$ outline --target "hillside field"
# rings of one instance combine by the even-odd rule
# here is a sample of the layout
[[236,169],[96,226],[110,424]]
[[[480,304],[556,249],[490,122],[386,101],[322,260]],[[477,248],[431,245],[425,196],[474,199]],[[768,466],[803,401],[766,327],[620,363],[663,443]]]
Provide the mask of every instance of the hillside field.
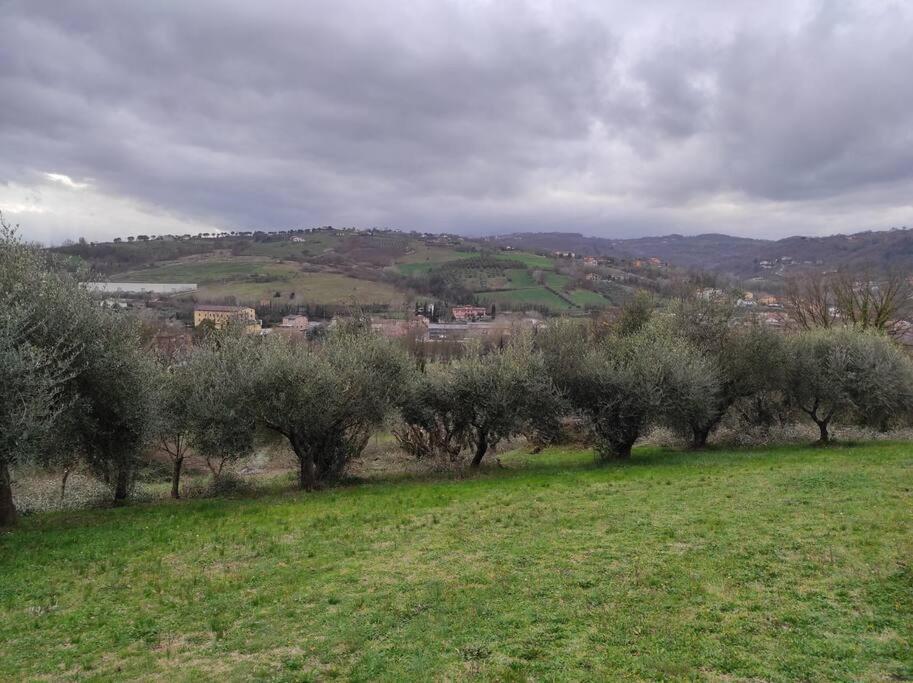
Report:
[[[506,305],[522,310],[524,306],[534,306],[551,313],[582,313],[587,309],[609,307],[613,302],[598,293],[574,287],[571,276],[556,271],[561,264],[544,255],[518,250],[500,250],[484,243],[467,240],[464,244],[446,246],[431,244],[404,233],[359,234],[342,231],[320,231],[289,239],[255,240],[239,237],[189,239],[176,242],[153,241],[61,247],[62,253],[95,269],[100,279],[130,282],[185,282],[199,285],[195,293],[178,295],[177,299],[219,303],[232,299],[238,303],[257,304],[267,301],[286,304],[388,305],[393,311],[408,307],[413,301],[441,295],[441,291],[431,289],[428,277],[441,274],[456,290],[449,291],[449,304],[476,300],[480,303]],[[479,267],[479,258],[491,259],[490,267]]]
[[0,537],[0,679],[185,680],[559,680],[909,680],[913,670],[913,450],[907,443],[821,449],[802,447],[687,453],[641,447],[627,465],[596,465],[590,452],[556,448],[536,456],[512,452],[474,478],[383,478],[306,496],[281,489],[251,497],[36,515]]

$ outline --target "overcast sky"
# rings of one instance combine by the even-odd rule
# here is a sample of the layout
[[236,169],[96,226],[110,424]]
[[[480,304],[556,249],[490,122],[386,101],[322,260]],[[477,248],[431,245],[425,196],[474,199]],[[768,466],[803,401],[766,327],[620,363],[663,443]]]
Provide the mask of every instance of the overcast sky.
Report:
[[359,225],[476,234],[554,230],[622,237],[671,232],[777,237],[913,225],[913,3],[726,0],[550,2],[447,0],[203,1],[0,0],[0,93],[0,209],[31,238],[55,243],[68,238],[232,229]]

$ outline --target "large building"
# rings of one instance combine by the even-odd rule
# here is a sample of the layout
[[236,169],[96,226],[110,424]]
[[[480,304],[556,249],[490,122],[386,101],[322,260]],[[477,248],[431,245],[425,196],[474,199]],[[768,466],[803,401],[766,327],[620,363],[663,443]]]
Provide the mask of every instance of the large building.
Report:
[[250,307],[215,305],[201,305],[194,308],[194,326],[197,327],[206,321],[210,321],[216,329],[222,329],[232,323],[242,324],[247,332],[258,332],[261,328],[261,322],[256,319],[256,311]]
[[487,316],[487,310],[485,307],[481,307],[468,305],[462,305],[460,306],[454,306],[451,311],[454,320],[459,321],[473,321]]

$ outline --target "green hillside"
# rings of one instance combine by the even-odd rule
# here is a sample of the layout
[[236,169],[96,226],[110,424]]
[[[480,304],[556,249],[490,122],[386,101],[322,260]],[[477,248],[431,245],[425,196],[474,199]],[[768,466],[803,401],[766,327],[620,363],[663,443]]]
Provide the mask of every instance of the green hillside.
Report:
[[643,448],[628,465],[596,466],[590,453],[557,449],[538,456],[502,455],[502,464],[470,479],[380,480],[310,495],[279,492],[245,499],[197,501],[33,516],[0,538],[0,679],[7,680],[451,680],[905,680],[913,676],[913,461],[907,444],[830,449],[790,448],[735,452],[683,453]]
[[519,250],[500,249],[484,242],[460,238],[428,238],[400,232],[358,232],[346,230],[322,230],[294,235],[226,236],[218,239],[192,238],[184,240],[72,245],[59,250],[93,267],[102,279],[131,282],[188,282],[200,285],[196,293],[179,295],[175,298],[215,302],[232,299],[240,303],[256,304],[266,301],[287,304],[379,304],[401,309],[417,299],[441,299],[452,304],[474,301],[519,310],[532,306],[544,312],[571,313],[611,305],[604,295],[576,288],[570,276],[556,270],[569,267],[567,261],[558,262],[545,255]]

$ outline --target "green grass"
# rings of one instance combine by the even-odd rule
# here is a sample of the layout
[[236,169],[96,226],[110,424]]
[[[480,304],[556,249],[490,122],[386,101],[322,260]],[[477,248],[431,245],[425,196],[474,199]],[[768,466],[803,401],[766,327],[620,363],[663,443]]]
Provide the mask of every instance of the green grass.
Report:
[[557,449],[538,456],[509,455],[496,467],[464,480],[406,480],[369,483],[315,494],[279,493],[258,498],[191,502],[29,517],[18,529],[0,536],[0,679],[187,680],[525,680],[909,680],[913,672],[913,453],[907,443],[827,449],[793,448],[693,454],[640,448],[626,465],[596,465],[589,453]]
[[[209,284],[199,288],[193,295],[199,300],[216,300],[232,295],[240,302],[256,303],[263,300],[287,303],[304,302],[324,304],[350,304],[399,303],[409,300],[409,295],[386,283],[358,279],[341,274],[320,272],[309,273],[292,270],[274,279],[263,282],[239,281]],[[277,290],[281,297],[273,298]],[[294,291],[295,298],[289,298]]]
[[496,254],[499,259],[512,260],[522,263],[526,266],[538,269],[550,269],[554,267],[553,261],[547,257],[527,252],[517,251],[503,251]]
[[608,306],[610,302],[604,297],[598,293],[589,290],[579,289],[575,289],[567,294],[573,302],[580,306],[588,306],[603,307]]
[[530,271],[526,269],[508,269],[506,273],[510,286],[514,288],[522,288],[535,287],[537,283],[534,280]]
[[563,289],[570,279],[568,276],[555,272],[549,272],[545,274],[546,284],[554,289],[561,290]]
[[564,311],[571,307],[558,296],[542,287],[528,288],[494,292],[482,292],[477,295],[481,301],[499,303],[508,302],[514,305],[534,304],[547,306],[554,311]]
[[254,274],[276,274],[289,270],[280,266],[273,266],[267,263],[238,260],[198,260],[169,264],[132,271],[112,276],[112,281],[135,282],[177,282],[206,283],[242,279]]
[[439,248],[420,247],[413,253],[399,259],[395,267],[401,274],[408,276],[415,276],[429,272],[440,264],[478,257],[480,253],[474,252],[461,252],[454,250]]

